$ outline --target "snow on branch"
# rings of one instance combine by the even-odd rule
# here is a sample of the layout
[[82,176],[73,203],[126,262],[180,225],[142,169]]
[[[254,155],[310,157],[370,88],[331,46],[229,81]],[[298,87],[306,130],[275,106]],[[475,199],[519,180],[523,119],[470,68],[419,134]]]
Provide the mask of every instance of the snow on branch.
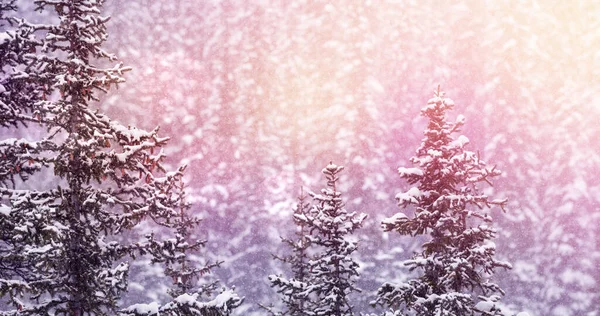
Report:
[[242,304],[243,300],[232,290],[224,290],[213,299],[209,301],[201,301],[199,293],[191,294],[183,294],[175,298],[171,301],[161,306],[157,302],[153,302],[146,304],[135,304],[119,311],[121,315],[141,316],[160,315],[198,315],[207,316],[216,315],[221,316],[230,315],[233,310]]

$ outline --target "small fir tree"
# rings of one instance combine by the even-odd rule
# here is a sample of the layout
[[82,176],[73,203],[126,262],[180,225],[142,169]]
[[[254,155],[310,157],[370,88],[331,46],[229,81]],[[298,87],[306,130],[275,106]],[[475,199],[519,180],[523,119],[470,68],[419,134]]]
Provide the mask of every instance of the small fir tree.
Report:
[[[398,213],[382,222],[384,231],[396,231],[403,235],[429,235],[429,240],[422,245],[423,251],[416,254],[413,259],[403,263],[411,269],[420,272],[419,276],[404,283],[397,284],[385,283],[379,290],[375,303],[384,304],[399,313],[409,311],[418,315],[500,315],[499,296],[493,293],[505,294],[499,286],[489,281],[490,276],[496,268],[510,268],[510,264],[495,259],[495,244],[491,241],[497,233],[491,228],[492,218],[483,210],[495,205],[503,208],[507,200],[490,200],[487,195],[481,193],[478,185],[484,182],[490,184],[490,178],[500,175],[498,169],[487,167],[478,155],[465,149],[469,141],[465,136],[451,137],[464,123],[464,117],[459,116],[455,123],[446,122],[445,113],[454,107],[453,101],[445,97],[438,89],[421,112],[429,121],[422,144],[411,161],[415,167],[399,169],[400,176],[413,186],[408,190],[398,194],[396,198],[400,207],[414,206],[414,216],[409,217],[403,213]],[[475,303],[474,293],[481,294],[479,303]]]
[[173,218],[173,222],[170,226],[176,230],[175,238],[161,243],[154,243],[150,249],[153,256],[152,263],[161,263],[165,265],[165,274],[173,279],[173,287],[167,292],[174,300],[161,306],[155,302],[148,304],[136,304],[122,310],[121,314],[138,316],[151,315],[168,315],[177,316],[182,315],[228,316],[237,307],[242,304],[243,300],[231,290],[224,290],[212,300],[204,302],[201,298],[210,296],[216,289],[217,281],[199,287],[198,282],[201,277],[210,273],[212,269],[219,266],[222,262],[208,263],[198,268],[195,263],[189,259],[189,254],[197,251],[207,243],[203,240],[196,240],[189,244],[193,230],[201,221],[200,219],[189,215],[190,204],[185,202],[185,192],[183,188],[183,182],[181,182],[179,190],[180,212],[178,217]]
[[[200,219],[189,215],[190,204],[186,202],[183,182],[179,193],[181,204],[179,217],[175,219],[174,227],[176,231],[174,242],[174,248],[180,251],[174,252],[167,258],[156,257],[166,265],[165,274],[173,279],[173,286],[169,291],[169,295],[175,298],[193,291],[199,278],[204,275],[210,273],[211,269],[219,266],[223,262],[207,263],[201,268],[195,267],[193,262],[190,261],[188,254],[193,251],[196,252],[207,243],[205,240],[197,240],[190,244],[188,242],[191,237],[194,228],[198,226],[201,221]],[[206,289],[207,291],[215,287],[210,284]],[[156,249],[160,251],[161,247]]]
[[310,246],[308,232],[305,219],[310,210],[310,204],[306,202],[306,196],[301,188],[301,192],[293,212],[293,219],[297,228],[296,239],[282,238],[282,241],[288,245],[292,250],[292,254],[286,257],[274,256],[277,260],[279,260],[290,265],[292,274],[292,278],[288,279],[282,276],[270,275],[269,280],[272,286],[278,288],[277,292],[282,295],[282,301],[287,309],[283,312],[274,312],[271,307],[261,306],[274,315],[281,315],[304,316],[309,315],[312,308],[309,296],[310,288],[310,273],[308,249]]
[[308,262],[309,272],[309,284],[305,292],[307,296],[311,298],[310,310],[306,311],[306,315],[353,315],[352,305],[348,299],[349,293],[360,290],[355,286],[356,279],[359,275],[358,270],[359,264],[350,257],[357,248],[357,242],[352,241],[348,238],[356,229],[360,228],[367,215],[347,212],[341,198],[341,194],[338,190],[339,174],[344,168],[331,163],[322,170],[327,180],[327,187],[321,190],[321,194],[309,193],[313,200],[313,208],[306,214],[296,216],[300,225],[304,226],[311,233],[307,236],[314,254]]

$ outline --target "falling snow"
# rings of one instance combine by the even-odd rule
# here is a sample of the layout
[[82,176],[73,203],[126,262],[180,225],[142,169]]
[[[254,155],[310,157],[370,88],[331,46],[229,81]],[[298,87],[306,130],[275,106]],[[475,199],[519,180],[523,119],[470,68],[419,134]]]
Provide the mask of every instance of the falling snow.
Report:
[[[191,214],[204,218],[191,237],[207,241],[206,247],[189,257],[195,266],[224,261],[220,266],[202,274],[200,285],[220,281],[207,295],[167,295],[173,281],[162,266],[143,256],[130,260],[129,287],[120,300],[121,307],[148,316],[170,307],[223,308],[232,300],[242,304],[231,315],[265,315],[260,305],[283,309],[276,288],[270,288],[269,275],[288,275],[289,267],[272,257],[287,251],[280,239],[295,236],[293,206],[300,190],[317,192],[324,180],[320,169],[332,160],[345,167],[339,183],[346,209],[369,214],[353,237],[357,244],[352,259],[360,265],[357,286],[363,292],[350,294],[354,313],[383,315],[383,309],[369,305],[384,282],[400,284],[415,276],[402,262],[413,259],[422,241],[383,230],[413,218],[417,201],[432,198],[431,192],[418,189],[411,180],[426,175],[422,164],[449,163],[439,174],[453,173],[452,165],[486,160],[486,172],[503,171],[484,192],[490,197],[491,211],[477,220],[493,219],[496,239],[472,250],[481,253],[494,250],[498,259],[512,262],[513,268],[490,277],[506,294],[479,301],[475,306],[486,313],[496,309],[504,315],[598,315],[600,274],[600,141],[598,82],[600,75],[600,4],[593,1],[568,2],[530,1],[519,3],[434,3],[387,1],[167,1],[107,0],[100,14],[107,17],[108,36],[101,49],[119,58],[113,61],[57,56],[77,70],[91,63],[90,72],[109,67],[98,74],[98,82],[113,82],[106,94],[84,95],[89,104],[84,116],[98,124],[89,131],[69,137],[43,124],[57,115],[57,100],[66,99],[63,87],[85,83],[77,72],[56,74],[54,85],[31,92],[14,83],[37,81],[25,66],[7,63],[18,23],[8,23],[5,18],[16,14],[42,28],[61,23],[54,12],[36,13],[33,1],[18,0],[19,12],[0,14],[0,227],[10,234],[0,240],[0,256],[8,251],[9,243],[40,235],[54,243],[24,246],[20,252],[31,257],[59,256],[69,229],[60,210],[61,197],[71,192],[63,175],[70,170],[54,169],[54,164],[75,159],[52,144],[66,144],[64,148],[94,148],[81,164],[102,176],[82,180],[87,189],[104,192],[82,200],[83,207],[122,212],[121,221],[155,208],[163,208],[171,191],[157,187],[165,183],[184,185]],[[442,149],[431,149],[417,165],[411,159],[429,127],[420,114],[421,107],[434,111],[437,100],[454,109],[446,113],[446,122],[456,122],[455,138],[444,150],[472,150],[469,155],[445,157]],[[147,242],[146,235],[173,241],[166,228],[144,222],[131,232],[132,242]],[[459,205],[474,199],[466,185],[437,200],[436,205]],[[0,263],[0,286],[25,287],[22,279],[9,279],[9,273]],[[109,238],[93,241],[98,252],[117,252],[116,240]],[[122,271],[117,264],[106,271],[105,282],[119,282]],[[18,57],[23,62],[54,48],[40,46]],[[16,308],[7,296],[0,296],[0,312]],[[39,31],[28,40],[56,40],[56,35]],[[22,101],[36,96],[36,103],[14,108],[11,102]],[[429,99],[439,84],[449,97]],[[478,181],[484,174],[464,173],[465,182]],[[98,43],[97,36],[81,35],[81,43]],[[173,170],[187,165],[181,184]],[[135,160],[132,169],[113,167]],[[132,70],[117,75],[120,63]],[[82,217],[82,222],[94,225],[97,219]],[[140,188],[156,190],[156,195],[146,195]],[[508,201],[504,210],[494,206]],[[30,304],[26,295],[18,302]]]

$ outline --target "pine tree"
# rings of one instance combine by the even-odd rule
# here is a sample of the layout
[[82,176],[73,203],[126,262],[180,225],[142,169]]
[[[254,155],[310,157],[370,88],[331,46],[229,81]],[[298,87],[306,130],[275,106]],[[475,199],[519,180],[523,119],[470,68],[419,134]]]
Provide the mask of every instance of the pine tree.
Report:
[[276,259],[288,264],[291,266],[292,278],[288,279],[282,276],[274,275],[268,276],[272,287],[278,287],[277,292],[282,295],[282,301],[287,309],[283,312],[275,312],[269,307],[263,307],[273,315],[286,315],[299,316],[310,315],[311,303],[309,296],[310,288],[310,273],[308,248],[310,247],[309,238],[309,232],[304,219],[309,214],[310,208],[310,204],[306,202],[306,197],[302,189],[293,213],[294,224],[297,226],[296,239],[282,238],[282,241],[288,245],[292,250],[292,254],[286,257],[274,256]]
[[302,216],[296,216],[300,225],[304,226],[311,233],[307,236],[311,247],[315,252],[308,264],[309,268],[309,284],[306,291],[306,295],[311,298],[311,311],[306,311],[306,315],[353,315],[352,305],[348,299],[349,293],[360,290],[355,286],[356,279],[359,275],[358,271],[359,265],[350,255],[357,250],[357,242],[352,241],[347,237],[361,226],[367,215],[363,213],[359,214],[355,212],[348,213],[344,206],[337,185],[342,167],[331,163],[322,170],[327,180],[327,188],[321,190],[321,194],[309,193],[313,200],[313,206],[310,212]]
[[[176,230],[176,235],[174,241],[174,247],[180,252],[174,253],[172,257],[162,260],[166,265],[165,274],[173,279],[174,285],[169,291],[169,295],[175,298],[186,293],[190,293],[195,287],[195,283],[202,275],[210,273],[211,269],[219,266],[223,262],[207,263],[201,268],[196,268],[189,258],[189,253],[193,251],[197,252],[200,248],[205,246],[206,240],[197,240],[189,244],[193,229],[197,227],[201,221],[200,219],[189,215],[190,205],[185,199],[185,192],[181,186],[179,195],[181,203],[179,218],[176,218],[173,226]],[[212,286],[207,287],[212,289]]]
[[[503,290],[488,279],[496,268],[510,268],[510,264],[495,259],[495,245],[492,241],[497,232],[491,227],[492,219],[483,209],[495,206],[503,207],[507,200],[490,200],[477,186],[483,182],[490,184],[490,178],[500,175],[500,171],[486,166],[478,155],[465,149],[469,141],[464,135],[454,139],[451,134],[459,131],[464,122],[462,114],[454,123],[446,121],[445,114],[454,107],[453,100],[445,98],[439,87],[434,96],[420,112],[429,120],[422,143],[411,161],[415,166],[411,168],[399,168],[400,175],[411,185],[416,185],[396,196],[399,207],[414,206],[414,216],[409,218],[405,213],[398,213],[382,222],[384,231],[396,231],[403,235],[429,235],[429,240],[422,245],[423,251],[404,263],[411,271],[416,270],[421,273],[418,277],[399,284],[386,283],[379,289],[376,301],[398,311],[410,311],[420,315],[472,315],[478,313],[489,315],[501,314],[497,303],[499,296],[493,293],[504,294]],[[481,293],[480,302],[475,303],[474,293]]]
[[[115,314],[118,299],[127,286],[128,272],[127,257],[156,251],[156,246],[169,247],[169,242],[157,242],[152,235],[145,242],[121,243],[119,237],[134,228],[146,218],[165,226],[178,215],[176,208],[181,202],[176,190],[184,171],[183,167],[168,173],[163,166],[165,155],[161,149],[169,139],[158,137],[158,129],[149,132],[132,127],[126,127],[91,108],[90,102],[98,100],[97,91],[105,91],[124,81],[122,74],[130,69],[120,64],[108,69],[99,66],[117,59],[99,47],[107,39],[106,26],[107,18],[99,16],[103,0],[42,0],[34,2],[40,12],[56,12],[59,24],[34,24],[18,18],[4,18],[15,25],[14,29],[0,34],[0,49],[3,54],[0,98],[2,109],[0,125],[6,127],[31,126],[44,135],[39,139],[5,139],[0,142],[1,169],[0,206],[0,297],[8,299],[6,315],[58,315]],[[43,177],[55,176],[51,186],[28,181],[28,174]],[[11,2],[0,7],[3,14],[17,2]]]
[[189,257],[189,253],[196,252],[207,243],[203,240],[197,240],[189,243],[193,229],[197,227],[201,220],[189,215],[190,205],[186,200],[182,182],[179,189],[180,212],[179,217],[173,218],[174,223],[169,226],[176,229],[175,238],[166,241],[162,244],[154,243],[150,251],[154,257],[152,263],[163,263],[165,267],[165,274],[173,279],[173,286],[168,293],[174,300],[161,306],[155,302],[148,304],[136,304],[120,311],[122,314],[139,316],[148,315],[171,315],[175,316],[187,315],[224,316],[230,315],[233,310],[242,304],[243,300],[231,290],[224,290],[211,301],[202,301],[202,297],[211,295],[216,289],[217,281],[198,287],[198,280],[204,275],[210,273],[212,269],[219,266],[222,262],[208,263],[199,268]]

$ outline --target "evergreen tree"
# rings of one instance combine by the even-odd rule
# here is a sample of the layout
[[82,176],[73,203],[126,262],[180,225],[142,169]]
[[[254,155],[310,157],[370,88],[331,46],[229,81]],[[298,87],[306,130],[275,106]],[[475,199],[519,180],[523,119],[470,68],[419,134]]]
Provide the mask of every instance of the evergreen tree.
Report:
[[[495,205],[503,207],[507,200],[490,200],[487,195],[480,192],[478,185],[483,182],[490,184],[490,178],[500,175],[500,171],[487,167],[478,155],[465,149],[469,141],[465,136],[451,137],[465,123],[462,115],[453,123],[446,121],[445,113],[454,107],[453,101],[445,97],[438,89],[434,96],[420,112],[429,120],[422,143],[411,161],[416,167],[399,169],[400,176],[413,186],[408,190],[398,194],[396,198],[400,207],[414,206],[414,216],[409,218],[405,213],[398,213],[382,222],[384,231],[396,231],[403,235],[414,236],[428,234],[430,239],[422,245],[423,251],[403,263],[411,269],[421,273],[418,277],[401,284],[385,283],[379,290],[375,303],[383,304],[398,311],[411,311],[418,315],[472,315],[479,313],[486,315],[500,315],[500,308],[496,302],[500,297],[496,295],[486,296],[495,293],[505,294],[499,286],[489,281],[490,276],[496,268],[510,268],[510,264],[495,259],[495,244],[491,241],[497,233],[491,228],[492,218],[483,210]],[[480,302],[475,303],[474,293],[481,293]]]
[[161,262],[165,265],[165,274],[173,279],[173,287],[168,291],[173,300],[161,306],[157,303],[145,304],[135,304],[121,311],[122,314],[139,316],[148,315],[171,315],[175,316],[186,315],[227,316],[244,301],[231,290],[224,290],[212,300],[205,302],[200,299],[204,296],[208,296],[216,290],[217,281],[198,287],[198,280],[204,275],[210,273],[212,269],[218,266],[223,262],[207,263],[199,269],[189,257],[190,253],[198,250],[205,245],[207,241],[199,240],[189,243],[194,228],[198,226],[201,220],[195,217],[189,216],[190,204],[185,201],[185,193],[182,182],[179,190],[180,212],[178,217],[173,218],[174,223],[169,225],[176,230],[175,238],[166,241],[162,244],[154,243],[150,251],[153,256],[153,263]]
[[192,251],[197,251],[206,244],[206,240],[197,240],[190,244],[188,242],[191,237],[193,229],[197,227],[201,220],[196,217],[189,216],[190,204],[185,201],[185,192],[181,186],[179,195],[181,203],[179,217],[175,219],[175,224],[173,225],[176,230],[176,235],[174,241],[174,247],[180,251],[175,253],[170,257],[162,260],[166,265],[165,274],[173,279],[174,285],[169,291],[169,295],[175,298],[186,293],[190,293],[196,286],[196,281],[203,275],[209,273],[211,269],[219,266],[223,262],[209,263],[205,264],[202,268],[196,268],[189,258],[188,254]]
[[282,241],[286,243],[292,250],[292,254],[286,257],[274,256],[277,259],[290,265],[292,273],[292,279],[287,279],[282,276],[270,275],[269,280],[272,286],[278,288],[277,292],[282,295],[282,300],[286,308],[286,312],[273,312],[271,307],[263,307],[274,315],[285,315],[300,316],[309,315],[312,308],[309,296],[310,288],[310,273],[308,249],[310,247],[309,238],[309,232],[304,219],[309,215],[310,208],[310,204],[305,201],[306,197],[301,189],[301,192],[294,210],[293,215],[294,222],[297,227],[297,239],[282,238]]
[[[176,208],[181,202],[176,190],[184,169],[167,173],[163,166],[165,155],[161,149],[169,139],[158,137],[158,129],[149,132],[121,125],[90,107],[90,101],[98,101],[97,91],[105,92],[112,86],[124,82],[122,74],[130,69],[120,64],[108,69],[99,65],[117,60],[99,47],[107,38],[106,25],[108,18],[99,16],[103,0],[42,0],[34,2],[40,12],[56,12],[59,24],[34,24],[21,19],[5,17],[6,9],[15,10],[14,2],[2,2],[2,19],[16,25],[13,29],[0,34],[0,50],[3,54],[0,82],[1,126],[14,128],[30,125],[43,135],[40,139],[10,138],[0,141],[0,154],[2,158],[0,196],[0,297],[8,299],[4,315],[57,315],[115,314],[117,300],[128,285],[128,255],[159,253],[155,248],[171,246],[168,241],[159,244],[151,235],[146,242],[122,243],[119,237],[147,218],[166,226],[178,215]],[[27,176],[37,172],[44,177],[55,176],[50,187],[28,180]]]
[[347,212],[342,201],[337,185],[342,167],[331,163],[322,170],[327,180],[327,188],[322,189],[321,194],[309,193],[313,200],[313,208],[306,214],[296,216],[300,225],[304,226],[310,234],[306,236],[314,253],[308,263],[309,271],[308,281],[309,285],[304,293],[311,299],[310,310],[305,311],[306,315],[353,315],[352,305],[348,299],[349,293],[360,290],[355,286],[356,279],[359,275],[358,270],[359,264],[350,257],[357,248],[357,242],[349,240],[348,236],[361,226],[367,215]]

